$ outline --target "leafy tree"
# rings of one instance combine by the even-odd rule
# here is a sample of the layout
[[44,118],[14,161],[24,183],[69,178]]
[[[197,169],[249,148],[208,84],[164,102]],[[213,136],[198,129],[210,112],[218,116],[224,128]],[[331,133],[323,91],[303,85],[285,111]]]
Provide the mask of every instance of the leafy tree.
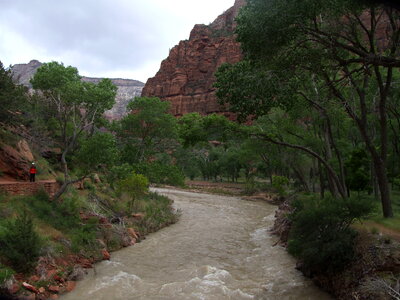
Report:
[[350,190],[360,191],[365,190],[371,190],[370,167],[370,161],[364,149],[355,149],[351,154],[350,159],[346,163],[347,176],[348,186]]
[[179,137],[182,141],[183,146],[186,148],[190,146],[193,146],[200,142],[207,142],[207,135],[204,129],[204,118],[198,113],[189,113],[184,115],[178,119],[178,133]]
[[66,67],[61,63],[51,62],[42,65],[31,80],[32,85],[35,90],[40,90],[43,96],[43,101],[51,109],[53,120],[57,122],[60,133],[58,141],[62,150],[61,162],[64,175],[64,183],[54,197],[57,199],[66,189],[70,184],[81,179],[71,179],[69,173],[68,160],[68,156],[75,151],[79,144],[79,139],[89,136],[93,133],[94,126],[102,116],[105,110],[111,109],[115,101],[116,92],[116,88],[109,79],[104,79],[97,84],[86,82],[82,82],[76,68],[70,66]]
[[174,117],[168,113],[169,106],[169,102],[164,102],[157,98],[137,97],[128,105],[128,109],[130,109],[130,113],[117,124],[117,133],[121,144],[124,145],[123,154],[123,160],[131,163],[135,163],[143,161],[155,154],[172,150],[176,143],[172,142],[177,138],[176,125],[176,121]]
[[132,210],[133,206],[135,200],[144,195],[148,190],[149,183],[147,178],[141,174],[137,174],[133,172],[129,176],[122,180],[117,183],[118,188],[117,189],[121,192],[127,193],[131,199],[129,209]]
[[82,141],[79,149],[75,157],[76,159],[76,164],[79,165],[80,171],[84,175],[88,174],[96,168],[100,166],[109,167],[113,166],[118,157],[118,154],[115,137],[110,133],[96,132],[96,133],[86,139],[87,140]]
[[0,117],[1,122],[10,123],[15,123],[21,120],[19,110],[26,105],[24,105],[27,101],[27,97],[25,94],[25,88],[17,85],[13,82],[11,70],[6,70],[0,60]]
[[[249,0],[238,19],[237,33],[247,60],[235,66],[224,66],[218,77],[219,96],[223,100],[229,102],[236,111],[242,110],[245,114],[263,114],[271,108],[278,105],[287,108],[300,97],[307,101],[317,109],[323,107],[323,98],[334,104],[347,114],[363,141],[372,160],[379,187],[384,217],[393,217],[387,176],[388,138],[388,107],[390,103],[394,69],[400,66],[399,51],[400,28],[398,22],[400,11],[368,2],[339,0],[331,1],[310,0],[305,2],[286,0]],[[322,156],[302,145],[296,145],[296,149],[302,150],[313,156],[324,166],[341,194],[345,198],[343,176],[338,176]],[[313,90],[326,97],[309,97]],[[294,146],[289,143],[278,141],[283,146]],[[270,143],[277,140],[268,136]],[[242,86],[238,78],[244,78]],[[308,88],[302,83],[310,83]]]
[[179,186],[183,186],[185,177],[181,170],[175,165],[171,164],[164,163],[160,161],[156,161],[152,162],[144,162],[133,165],[136,172],[143,175],[147,177],[151,183],[167,184]]
[[288,249],[289,253],[301,259],[307,269],[313,272],[334,272],[342,270],[354,258],[354,239],[357,233],[350,226],[356,221],[368,215],[373,210],[373,203],[367,199],[351,197],[347,199],[327,197],[323,199],[312,198],[308,199],[298,200],[293,203],[295,209],[290,217],[292,220],[292,227],[290,231]]

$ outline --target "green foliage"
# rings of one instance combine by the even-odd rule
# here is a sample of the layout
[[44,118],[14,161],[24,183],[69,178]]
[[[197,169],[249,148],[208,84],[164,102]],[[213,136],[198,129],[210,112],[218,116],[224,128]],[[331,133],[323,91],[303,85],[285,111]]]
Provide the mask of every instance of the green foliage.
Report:
[[12,70],[5,70],[5,69],[1,61],[0,62],[0,120],[5,123],[10,124],[14,124],[21,121],[21,115],[18,111],[26,106],[27,98],[24,87],[16,85],[13,81],[12,76]]
[[370,186],[371,181],[370,174],[370,160],[365,150],[363,149],[354,149],[351,154],[350,158],[345,164],[346,169],[347,173],[346,180],[348,187],[352,190],[358,191],[367,190],[371,191],[371,184]]
[[157,98],[138,97],[128,104],[128,108],[132,112],[114,125],[114,128],[118,135],[119,141],[122,146],[122,160],[131,164],[141,162],[158,153],[166,152],[172,149],[175,143],[172,141],[177,138],[176,127],[176,120],[172,115],[168,113],[169,106],[169,102],[164,102]]
[[178,133],[179,137],[182,141],[184,147],[194,146],[196,144],[200,142],[207,142],[207,135],[204,129],[204,124],[202,116],[198,113],[189,113],[184,115],[178,119]]
[[136,225],[140,232],[146,233],[153,232],[160,229],[165,226],[177,222],[178,214],[174,212],[171,206],[173,202],[168,198],[159,194],[150,192],[143,198],[142,202],[142,206],[139,211],[144,212],[144,218],[137,221]]
[[8,267],[1,264],[0,265],[0,287],[15,274],[15,271],[12,269]]
[[29,206],[31,210],[35,213],[36,217],[53,226],[58,229],[67,231],[78,226],[80,222],[79,216],[79,212],[82,207],[82,203],[78,196],[72,195],[63,198],[63,200],[51,201],[45,191],[41,191],[34,196],[25,197],[25,201]]
[[34,229],[32,219],[25,210],[23,213],[14,220],[9,220],[4,226],[0,236],[0,253],[15,270],[19,272],[28,272],[34,267],[39,256],[41,247],[41,242],[40,238]]
[[[61,63],[53,62],[43,64],[37,71],[31,81],[32,85],[34,89],[40,91],[36,96],[38,100],[47,110],[47,118],[58,123],[53,138],[58,142],[62,149],[62,156],[61,163],[65,178],[64,184],[55,197],[58,197],[65,191],[67,186],[72,182],[69,173],[68,164],[70,160],[70,155],[79,148],[81,142],[83,141],[83,147],[77,157],[83,159],[81,171],[90,172],[97,164],[110,159],[113,144],[111,135],[103,134],[99,134],[87,141],[94,131],[94,126],[102,123],[103,115],[104,111],[111,109],[114,103],[117,89],[109,79],[103,79],[97,84],[81,81],[77,69],[70,66],[66,67]],[[92,157],[88,152],[93,151]]]
[[145,194],[148,190],[149,183],[148,179],[144,176],[140,174],[137,174],[133,172],[128,176],[124,179],[120,180],[117,184],[117,190],[122,193],[126,193],[131,199],[130,204],[130,210],[132,210],[133,205],[136,199],[137,199]]
[[126,163],[125,163],[121,165],[113,165],[107,173],[106,177],[108,182],[112,188],[114,188],[116,182],[126,178],[127,177],[133,172],[134,168],[130,165]]
[[283,176],[273,175],[272,178],[272,185],[276,190],[280,196],[284,196],[286,194],[285,189],[289,183],[289,179],[287,177]]
[[101,165],[106,166],[112,166],[115,162],[117,158],[117,151],[116,142],[114,137],[111,133],[107,133],[97,132],[92,136],[86,139],[82,142],[81,147],[77,153],[75,162],[79,167],[81,169],[83,174],[87,174],[91,170],[93,170]]
[[180,169],[175,165],[170,164],[166,164],[156,161],[156,162],[136,164],[134,167],[136,171],[140,174],[142,174],[148,178],[151,183],[168,184],[178,186],[183,186],[185,177]]
[[312,272],[334,272],[342,270],[353,259],[354,255],[353,247],[356,233],[350,226],[355,220],[359,220],[364,217],[370,214],[373,208],[373,202],[366,198],[360,198],[354,197],[346,199],[335,199],[331,197],[327,197],[320,199],[314,196],[310,198],[294,201],[293,205],[295,209],[291,215],[292,225],[289,238],[288,251],[303,262],[305,267]]
[[85,255],[97,253],[99,249],[99,246],[96,240],[96,235],[98,223],[98,218],[89,219],[87,223],[80,226],[72,230],[71,235],[70,233],[71,239],[71,250],[76,253],[80,253]]

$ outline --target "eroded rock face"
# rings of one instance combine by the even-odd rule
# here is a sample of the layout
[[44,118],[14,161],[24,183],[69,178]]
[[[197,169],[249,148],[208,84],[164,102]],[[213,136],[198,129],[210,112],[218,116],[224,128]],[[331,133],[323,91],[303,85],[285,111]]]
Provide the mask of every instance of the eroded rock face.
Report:
[[[105,117],[109,119],[121,119],[125,115],[126,111],[126,107],[130,100],[141,95],[141,93],[144,83],[136,80],[126,79],[121,79],[110,79],[118,88],[116,98],[116,102],[111,110],[105,111]],[[18,83],[26,86],[31,89],[32,87],[29,81],[33,77],[37,70],[42,64],[42,63],[36,60],[32,60],[27,64],[17,64],[12,67],[13,77]],[[88,82],[97,83],[103,78],[82,77],[82,80]]]
[[33,160],[33,156],[28,144],[25,140],[21,140],[15,149],[10,146],[2,143],[0,143],[0,167],[1,177],[7,179],[11,179],[28,180],[29,176],[28,172],[30,167],[30,165]]
[[[117,119],[121,119],[126,113],[126,108],[130,100],[136,97],[140,97],[144,84],[140,81],[128,79],[111,79],[114,85],[116,85],[118,89],[114,105],[112,109],[105,112],[105,117],[112,120]],[[83,77],[81,80],[96,83],[98,83],[102,78]]]
[[195,25],[191,32],[189,40],[182,41],[176,46],[170,50],[170,54],[161,64],[161,66],[155,77],[148,79],[145,86],[142,91],[142,96],[157,97],[171,103],[171,113],[177,116],[192,112],[197,112],[203,114],[210,114],[215,112],[229,114],[226,109],[218,104],[213,85],[215,81],[214,73],[223,62],[235,63],[241,60],[242,56],[240,45],[235,39],[233,32],[235,27],[234,19],[237,15],[240,8],[245,4],[245,0],[236,0],[234,6],[227,10],[209,25]]

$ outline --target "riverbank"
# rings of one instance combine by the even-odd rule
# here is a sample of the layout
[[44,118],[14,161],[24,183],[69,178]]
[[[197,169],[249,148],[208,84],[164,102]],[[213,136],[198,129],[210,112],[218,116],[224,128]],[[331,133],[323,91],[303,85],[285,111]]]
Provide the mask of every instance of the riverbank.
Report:
[[320,300],[331,299],[294,268],[296,262],[282,248],[274,246],[275,239],[269,235],[268,230],[272,225],[275,207],[260,200],[245,201],[240,197],[235,197],[205,193],[195,193],[183,190],[156,188],[157,192],[166,196],[174,201],[174,206],[183,212],[178,222],[155,233],[135,247],[128,247],[117,252],[110,261],[101,262],[96,267],[96,273],[92,272],[81,281],[73,291],[63,296],[62,300],[71,300],[82,299],[89,300],[162,299],[184,300],[189,299],[288,299],[305,300],[316,299]]
[[[400,253],[400,243],[389,235],[382,234],[378,231],[374,233],[369,232],[359,226],[357,227],[358,235],[355,242],[355,255],[353,260],[343,271],[335,273],[312,273],[299,262],[297,264],[297,269],[301,271],[304,275],[312,279],[315,284],[338,299],[393,299],[392,296],[396,299],[393,295],[399,295]],[[274,225],[272,229],[272,233],[278,236],[280,244],[286,247],[288,242],[291,222],[288,216],[292,210],[289,199],[281,204],[276,212]]]
[[[122,214],[123,198],[119,201],[108,198],[103,194],[91,192],[81,192],[79,197],[86,199],[84,207],[78,205],[67,198],[61,203],[51,203],[46,196],[14,197],[2,196],[0,203],[0,211],[4,218],[5,213],[10,220],[15,215],[22,211],[26,211],[32,219],[40,240],[41,250],[35,268],[28,272],[15,272],[11,277],[10,274],[13,270],[5,265],[0,265],[0,279],[1,283],[0,299],[28,299],[32,300],[57,299],[61,294],[72,291],[79,280],[83,279],[90,269],[98,262],[105,260],[109,260],[113,252],[140,242],[150,233],[176,222],[179,215],[172,207],[172,201],[165,197],[149,192],[144,199],[136,199],[133,208],[134,213],[128,214]],[[69,206],[67,210],[64,205],[71,206],[77,205],[74,209]],[[8,263],[3,256],[2,263]],[[3,220],[1,225],[5,225],[7,221]]]

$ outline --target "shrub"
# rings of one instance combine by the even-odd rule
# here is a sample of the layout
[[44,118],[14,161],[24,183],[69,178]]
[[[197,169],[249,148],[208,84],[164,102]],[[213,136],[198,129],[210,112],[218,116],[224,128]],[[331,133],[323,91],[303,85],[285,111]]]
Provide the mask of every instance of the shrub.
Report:
[[292,205],[296,208],[290,217],[293,221],[289,238],[288,251],[303,262],[305,268],[312,272],[334,272],[342,270],[353,258],[354,254],[353,248],[356,232],[349,226],[356,220],[366,216],[373,210],[373,204],[370,200],[355,197],[346,199],[335,199],[331,197],[320,199],[314,197],[307,199],[294,201]]
[[115,183],[120,180],[124,179],[130,175],[133,171],[133,167],[127,163],[120,165],[116,166],[112,166],[106,176],[107,180],[110,185],[110,186],[114,188]]
[[125,193],[129,196],[131,200],[129,206],[130,211],[132,211],[133,205],[136,199],[140,197],[145,194],[148,190],[148,187],[149,183],[147,178],[141,174],[131,173],[131,175],[117,183],[117,188],[119,192]]
[[89,219],[88,223],[81,226],[73,230],[71,234],[71,250],[76,253],[79,253],[83,255],[97,253],[99,247],[96,241],[96,236],[98,221],[95,217],[94,219]]
[[[0,287],[4,285],[4,283],[12,277],[15,273],[15,271],[8,267],[1,264],[0,265]],[[0,295],[1,297],[1,293]]]
[[177,213],[175,213],[172,207],[172,201],[168,198],[159,194],[151,192],[145,196],[142,202],[142,206],[141,208],[144,212],[144,218],[137,221],[137,226],[140,232],[147,233],[155,231],[169,224],[175,223],[179,216]]
[[40,239],[33,227],[32,218],[28,216],[26,211],[25,211],[14,220],[11,220],[5,223],[0,239],[0,252],[2,256],[6,258],[11,266],[18,272],[26,272],[31,270],[34,266],[39,256],[41,245]]
[[286,187],[289,183],[289,179],[287,177],[283,176],[272,175],[272,185],[276,190],[280,196],[284,196],[286,194],[285,189],[285,185]]
[[184,181],[185,177],[181,170],[176,165],[166,164],[159,162],[153,162],[151,163],[142,163],[135,165],[135,169],[137,173],[142,174],[148,178],[151,183],[168,184],[176,186],[184,186]]
[[30,207],[37,217],[58,229],[63,230],[69,230],[75,227],[79,224],[79,212],[82,205],[81,204],[78,197],[74,195],[66,197],[65,196],[63,200],[51,201],[48,196],[44,191],[40,191],[33,196],[25,198],[26,202]]

